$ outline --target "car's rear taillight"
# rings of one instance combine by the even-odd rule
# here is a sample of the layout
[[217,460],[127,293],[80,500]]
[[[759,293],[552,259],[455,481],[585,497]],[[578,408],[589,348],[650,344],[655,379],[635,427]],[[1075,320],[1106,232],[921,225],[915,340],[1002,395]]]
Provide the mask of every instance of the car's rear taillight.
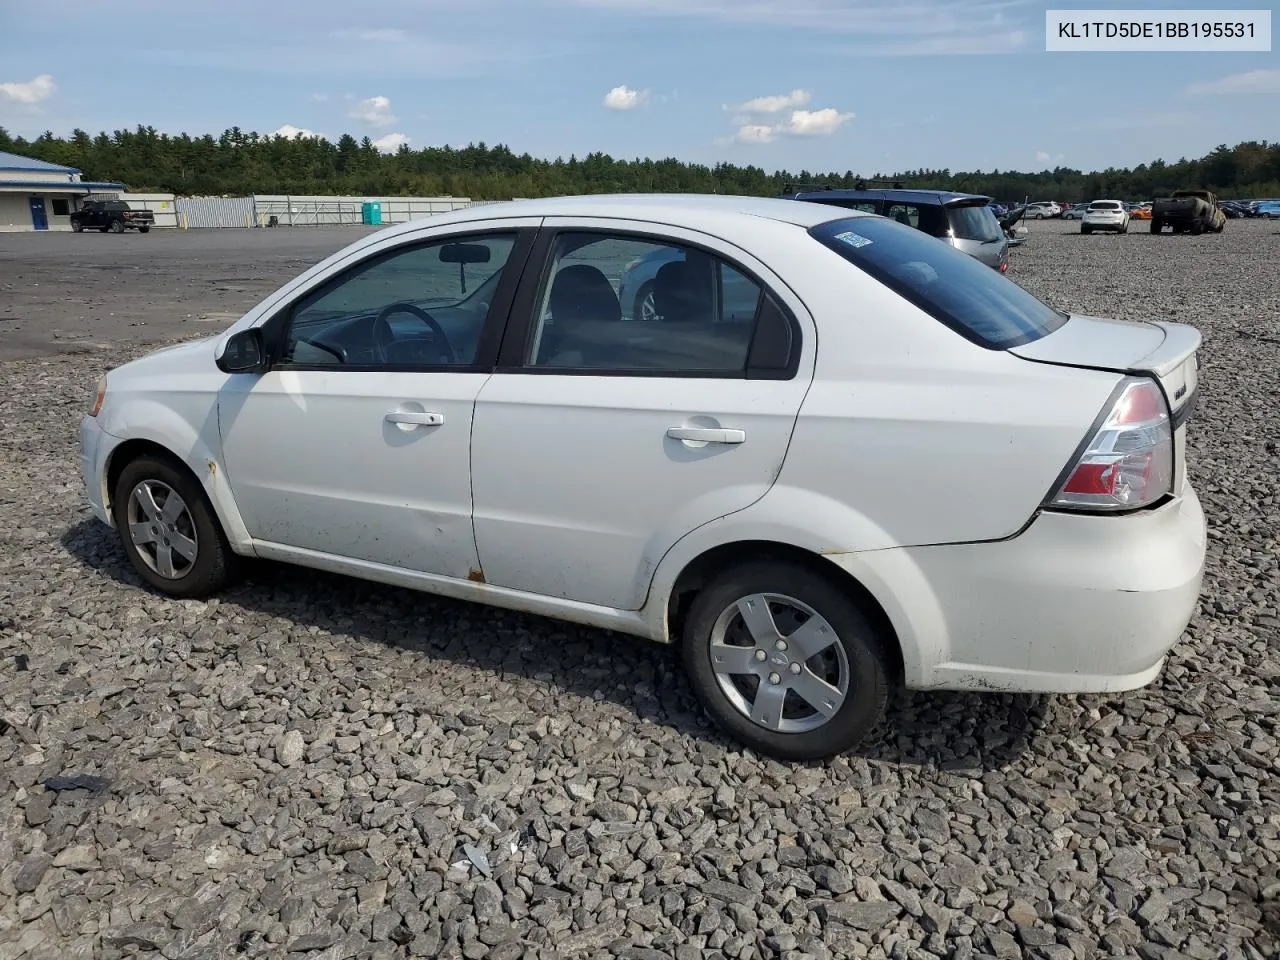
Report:
[[1104,420],[1049,503],[1051,507],[1096,511],[1116,511],[1136,509],[1152,504],[1172,491],[1174,444],[1168,404],[1160,387],[1154,380],[1143,377],[1129,377],[1119,386]]

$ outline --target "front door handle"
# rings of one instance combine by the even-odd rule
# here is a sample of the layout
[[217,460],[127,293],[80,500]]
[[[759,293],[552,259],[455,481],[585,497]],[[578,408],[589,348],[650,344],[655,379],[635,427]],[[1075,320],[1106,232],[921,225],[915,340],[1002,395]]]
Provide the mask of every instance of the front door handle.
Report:
[[713,443],[720,444],[739,444],[745,442],[745,431],[741,429],[729,428],[675,427],[670,427],[666,432],[667,437],[688,443],[707,444]]
[[387,422],[399,425],[424,426],[435,426],[444,424],[444,417],[442,413],[419,411],[394,411],[386,414],[385,418]]

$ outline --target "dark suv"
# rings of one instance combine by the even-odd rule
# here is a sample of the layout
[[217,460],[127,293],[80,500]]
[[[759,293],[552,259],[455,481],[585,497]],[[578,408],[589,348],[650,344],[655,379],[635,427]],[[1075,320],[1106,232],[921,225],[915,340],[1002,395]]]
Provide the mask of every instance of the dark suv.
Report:
[[821,189],[785,193],[784,198],[828,204],[881,215],[921,230],[944,241],[1002,273],[1008,270],[1008,240],[990,207],[991,198],[985,196],[932,190],[892,189]]

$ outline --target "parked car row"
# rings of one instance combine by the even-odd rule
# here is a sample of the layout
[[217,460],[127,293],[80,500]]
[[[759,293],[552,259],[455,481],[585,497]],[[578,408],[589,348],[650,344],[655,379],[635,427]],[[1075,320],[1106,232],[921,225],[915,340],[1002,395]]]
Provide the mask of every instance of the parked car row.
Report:
[[1241,200],[1225,201],[1223,205],[1224,211],[1229,218],[1259,218],[1280,219],[1280,200],[1269,199],[1267,200]]

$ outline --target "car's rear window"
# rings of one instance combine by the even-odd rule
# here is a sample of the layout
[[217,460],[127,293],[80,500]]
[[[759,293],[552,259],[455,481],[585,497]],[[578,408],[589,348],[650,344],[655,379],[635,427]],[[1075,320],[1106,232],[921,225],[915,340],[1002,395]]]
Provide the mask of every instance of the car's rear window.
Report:
[[818,225],[809,231],[811,236],[930,315],[972,341],[989,349],[1007,349],[1040,339],[1063,325],[1068,318],[976,259],[917,230],[881,218],[861,217],[836,220]]
[[948,216],[953,236],[958,239],[986,242],[998,241],[1002,235],[998,221],[989,207],[984,204],[978,205],[954,206],[947,208]]
[[1120,203],[1104,201],[1102,202],[1096,202],[1090,205],[1090,210],[1116,210],[1121,208]]

